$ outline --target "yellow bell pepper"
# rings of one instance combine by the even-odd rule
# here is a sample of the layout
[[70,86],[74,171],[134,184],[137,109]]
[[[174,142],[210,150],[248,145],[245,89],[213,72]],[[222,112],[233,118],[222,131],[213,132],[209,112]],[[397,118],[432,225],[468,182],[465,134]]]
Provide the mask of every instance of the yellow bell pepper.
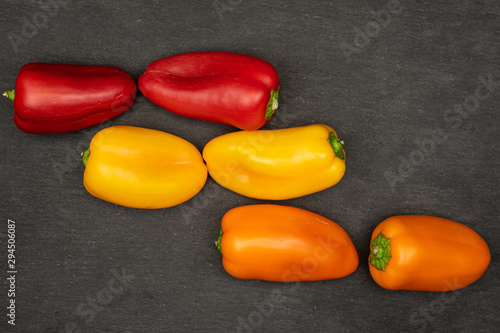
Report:
[[156,130],[127,126],[113,126],[105,129],[97,133],[91,141],[89,149],[83,154],[83,161],[86,166],[84,174],[84,185],[89,193],[99,198],[119,205],[136,208],[153,209],[169,207],[183,203],[197,194],[203,187],[207,178],[207,170],[199,150],[189,142],[177,136]]
[[217,137],[208,142],[203,151],[203,157],[206,162],[209,173],[213,179],[221,185],[237,193],[253,198],[269,200],[283,200],[303,196],[326,189],[338,183],[345,173],[345,157],[343,147],[343,142],[339,140],[336,133],[331,127],[320,124],[299,127],[274,130],[240,131],[227,134]]

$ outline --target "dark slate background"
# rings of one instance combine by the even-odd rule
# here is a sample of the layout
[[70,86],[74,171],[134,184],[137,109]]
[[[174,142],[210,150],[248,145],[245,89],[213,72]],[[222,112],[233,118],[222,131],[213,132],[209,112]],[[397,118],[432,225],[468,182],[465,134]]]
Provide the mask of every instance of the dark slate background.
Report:
[[[12,119],[12,104],[6,98],[1,100],[0,212],[1,216],[1,332],[487,332],[500,329],[500,298],[498,252],[500,241],[498,182],[499,178],[498,107],[500,100],[500,6],[496,0],[384,1],[257,1],[241,0],[179,1],[55,0],[25,1],[3,0],[0,17],[1,37],[1,90],[12,89],[20,66],[30,62],[68,63],[119,66],[137,79],[149,63],[162,57],[193,51],[229,51],[249,54],[270,61],[279,72],[282,88],[280,106],[268,129],[323,123],[332,126],[346,143],[347,171],[340,184],[319,193],[278,203],[307,209],[336,221],[349,233],[360,255],[360,266],[351,276],[336,280],[291,284],[236,280],[223,271],[220,256],[214,245],[224,213],[235,206],[265,202],[247,198],[222,188],[209,178],[205,188],[193,199],[180,206],[158,210],[135,210],[104,202],[88,194],[82,185],[83,169],[79,156],[96,132],[111,125],[133,125],[161,130],[187,139],[201,150],[211,138],[236,130],[230,127],[181,117],[159,108],[139,93],[133,107],[122,116],[92,128],[64,135],[29,135],[17,129]],[[484,276],[474,284],[451,294],[383,290],[370,277],[367,264],[370,234],[384,218],[399,214],[430,214],[456,220],[476,230],[491,247],[492,261]],[[16,326],[7,325],[7,220],[16,221]]]

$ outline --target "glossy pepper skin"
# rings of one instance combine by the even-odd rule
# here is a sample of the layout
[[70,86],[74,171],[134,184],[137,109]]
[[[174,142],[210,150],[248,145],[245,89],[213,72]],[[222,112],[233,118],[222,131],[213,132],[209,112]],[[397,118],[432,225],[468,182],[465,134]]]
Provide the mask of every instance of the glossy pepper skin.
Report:
[[470,228],[457,222],[438,217],[422,215],[404,215],[391,217],[385,220],[376,227],[371,238],[369,268],[371,275],[377,284],[386,289],[440,292],[460,289],[478,280],[484,273],[490,263],[490,254],[489,247],[480,235]]
[[224,269],[232,276],[241,279],[255,279],[281,282],[310,281],[335,279],[344,277],[354,272],[359,264],[358,254],[350,238],[343,228],[329,219],[315,213],[294,207],[268,204],[235,207],[228,211],[222,219],[220,236],[216,243],[221,252]]
[[84,174],[84,185],[89,193],[101,199],[120,205],[134,208],[153,209],[170,207],[183,203],[197,194],[205,184],[207,177],[207,171],[199,150],[189,142],[177,136],[156,130],[129,126],[115,126],[106,128],[97,133],[91,141],[89,149],[83,154],[83,161],[86,166]]
[[217,137],[208,142],[204,148],[203,153],[209,172],[213,179],[221,185],[235,192],[252,198],[272,200],[283,200],[303,196],[329,188],[339,182],[345,172],[345,157],[342,144],[334,130],[328,126],[319,124],[275,130],[244,131],[234,132]]
[[276,69],[269,63],[259,58],[248,55],[226,52],[192,52],[172,56],[158,60],[150,64],[139,78],[138,83],[140,91],[150,100],[161,107],[179,115],[211,122],[226,124],[245,130],[255,130],[268,123],[278,105],[279,81]]
[[25,132],[33,134],[51,134],[72,132],[101,123],[122,114],[131,107],[135,99],[137,88],[134,80],[126,71],[114,67],[64,64],[28,63],[21,68],[17,77],[14,91],[10,91],[4,94],[14,101],[14,121],[18,128]]

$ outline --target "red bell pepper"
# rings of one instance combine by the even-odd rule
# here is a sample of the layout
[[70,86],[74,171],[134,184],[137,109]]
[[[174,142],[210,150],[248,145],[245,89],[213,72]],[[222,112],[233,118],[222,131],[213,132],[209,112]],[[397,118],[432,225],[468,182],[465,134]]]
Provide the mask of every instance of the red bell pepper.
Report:
[[14,102],[14,121],[18,128],[25,132],[35,134],[48,134],[72,132],[95,125],[115,117],[127,111],[132,105],[135,99],[137,88],[135,81],[128,73],[121,69],[107,66],[99,66],[60,64],[28,63],[20,69],[15,85],[15,89],[4,94]]
[[139,78],[138,83],[140,91],[150,100],[161,107],[181,116],[230,125],[245,130],[257,130],[270,120],[278,106],[279,82],[277,71],[271,64],[261,59],[248,55],[225,52],[192,52],[172,56],[158,60],[150,64]]

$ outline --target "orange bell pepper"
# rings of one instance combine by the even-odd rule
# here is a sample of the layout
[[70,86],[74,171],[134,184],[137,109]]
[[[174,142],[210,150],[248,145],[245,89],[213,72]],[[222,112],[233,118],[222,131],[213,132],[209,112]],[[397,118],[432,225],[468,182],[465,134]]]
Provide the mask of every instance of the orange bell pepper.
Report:
[[189,142],[177,136],[156,130],[127,126],[113,126],[105,129],[97,133],[91,141],[90,147],[83,155],[83,161],[86,166],[84,174],[84,185],[90,194],[107,201],[127,207],[152,209],[170,207],[185,202],[197,194],[203,187],[207,178],[207,170],[199,150]]
[[305,126],[273,130],[242,131],[229,133],[215,138],[208,142],[203,150],[203,156],[206,162],[209,173],[217,183],[237,193],[254,198],[268,200],[283,200],[302,196],[324,190],[338,183],[345,174],[345,153],[343,149],[343,143],[331,127],[321,124]]
[[369,268],[371,275],[377,284],[386,289],[399,290],[411,290],[437,292],[454,290],[462,288],[478,280],[484,273],[490,263],[490,253],[488,245],[474,230],[462,224],[446,219],[432,216],[418,215],[391,216],[376,227],[371,238],[369,262]]
[[220,236],[216,243],[223,256],[223,267],[232,276],[242,279],[256,279],[281,282],[310,281],[341,278],[354,272],[358,266],[359,260],[357,252],[351,240],[342,227],[330,220],[322,216],[299,208],[269,204],[261,204],[236,207],[228,211],[222,219]]

